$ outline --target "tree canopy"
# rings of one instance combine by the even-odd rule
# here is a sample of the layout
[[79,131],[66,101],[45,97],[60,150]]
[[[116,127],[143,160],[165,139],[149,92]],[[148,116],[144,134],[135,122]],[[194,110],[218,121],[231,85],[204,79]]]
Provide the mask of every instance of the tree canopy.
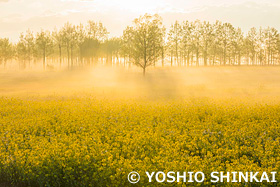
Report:
[[51,67],[58,68],[68,67],[69,70],[75,67],[98,65],[121,66],[130,67],[133,65],[140,67],[145,75],[146,67],[159,65],[166,66],[191,66],[244,65],[280,65],[280,40],[279,31],[273,27],[261,28],[252,28],[246,33],[229,23],[224,23],[217,21],[213,23],[197,20],[192,22],[187,20],[182,22],[175,21],[167,31],[162,22],[162,18],[158,15],[152,15],[146,14],[134,20],[131,26],[127,26],[123,32],[122,36],[109,38],[109,33],[105,26],[101,23],[90,20],[85,24],[74,25],[68,22],[62,27],[53,31],[43,30],[37,33],[28,30],[21,34],[17,43],[13,43],[7,38],[0,38],[0,66],[5,67],[11,63],[18,63],[20,68],[26,68],[41,64],[42,69],[47,69]]

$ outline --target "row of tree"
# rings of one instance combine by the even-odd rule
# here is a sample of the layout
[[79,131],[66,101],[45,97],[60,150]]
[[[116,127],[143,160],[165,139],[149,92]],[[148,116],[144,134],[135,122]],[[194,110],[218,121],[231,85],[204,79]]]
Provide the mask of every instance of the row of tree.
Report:
[[210,65],[239,65],[243,64],[250,65],[274,65],[280,63],[280,41],[279,32],[274,28],[269,27],[265,29],[261,28],[258,30],[255,28],[251,28],[245,36],[240,28],[235,28],[229,23],[222,23],[218,21],[212,25],[208,22],[199,22],[201,21],[190,22],[186,21],[181,24],[177,22],[171,26],[171,28],[168,34],[168,40],[167,44],[171,63],[173,62],[179,65],[186,65],[194,64],[198,67],[201,63],[205,66]]
[[52,31],[42,31],[35,34],[30,30],[21,34],[19,40],[16,44],[12,44],[7,38],[0,39],[0,63],[5,67],[8,62],[16,61],[22,69],[33,64],[40,63],[44,69],[51,64],[55,64],[60,67],[65,64],[70,69],[76,66],[82,66],[95,64],[118,65],[129,66],[133,64],[142,68],[144,74],[147,67],[159,64],[163,66],[167,65],[176,66],[243,65],[280,65],[280,38],[278,30],[270,27],[257,29],[253,28],[245,35],[240,28],[236,28],[229,23],[223,23],[219,21],[213,23],[197,21],[192,22],[186,21],[180,23],[176,21],[167,32],[162,23],[162,19],[157,15],[149,15],[147,14],[134,20],[133,25],[126,28],[121,37],[113,38],[108,37],[109,33],[102,23],[90,21],[85,25],[73,25],[67,22],[61,29]]

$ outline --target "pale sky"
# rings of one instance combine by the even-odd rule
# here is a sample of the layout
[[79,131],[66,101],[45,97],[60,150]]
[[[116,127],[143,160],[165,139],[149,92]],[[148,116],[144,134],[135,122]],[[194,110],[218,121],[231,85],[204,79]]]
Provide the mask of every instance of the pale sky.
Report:
[[193,21],[197,19],[213,22],[219,20],[232,23],[235,27],[241,27],[244,31],[248,31],[252,27],[269,26],[274,27],[280,30],[280,0],[189,0],[107,0],[0,0],[0,37],[8,37],[13,41],[17,41],[20,33],[25,31],[29,28],[36,32],[45,29],[53,30],[55,26],[59,28],[68,21],[74,24],[85,23],[89,20],[101,21],[109,31],[111,36],[117,36],[121,35],[123,30],[126,26],[131,24],[133,19],[145,13],[159,13],[163,18],[164,23],[167,27],[176,20],[182,21],[187,20]]

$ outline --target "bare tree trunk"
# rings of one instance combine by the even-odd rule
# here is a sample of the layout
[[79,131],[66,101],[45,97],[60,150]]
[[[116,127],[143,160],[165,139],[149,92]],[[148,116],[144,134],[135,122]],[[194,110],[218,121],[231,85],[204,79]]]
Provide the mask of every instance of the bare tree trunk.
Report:
[[238,59],[238,66],[242,65],[241,64],[241,52],[239,50]]
[[189,68],[190,62],[190,52],[188,50],[187,59],[187,65]]
[[60,67],[61,69],[62,61],[62,51],[60,43],[59,46],[59,59]]
[[207,56],[207,52],[204,52],[204,66],[207,66],[207,60],[208,60]]
[[199,51],[197,49],[196,54],[196,66],[199,66]]
[[207,52],[208,48],[207,43],[204,50],[204,66],[207,66],[208,56]]
[[71,46],[71,69],[73,69],[73,46]]
[[67,46],[67,50],[68,62],[68,69],[70,69],[70,55],[69,46]]
[[43,54],[43,68],[45,71],[46,67],[46,49],[44,49]]
[[[4,69],[6,69],[6,67],[7,59],[5,59],[3,63],[4,63]],[[0,62],[0,64],[1,64],[1,63]]]
[[173,65],[173,52],[171,50],[171,68]]
[[192,51],[191,62],[191,66],[193,66],[194,62],[194,55]]
[[162,67],[164,67],[164,49],[162,47]]
[[[175,56],[176,54],[176,60],[177,66],[179,66],[178,59],[178,44],[176,40],[176,51],[174,52],[176,52]],[[176,67],[176,64],[175,65]]]
[[225,67],[226,63],[226,49],[224,47],[223,58],[223,64]]

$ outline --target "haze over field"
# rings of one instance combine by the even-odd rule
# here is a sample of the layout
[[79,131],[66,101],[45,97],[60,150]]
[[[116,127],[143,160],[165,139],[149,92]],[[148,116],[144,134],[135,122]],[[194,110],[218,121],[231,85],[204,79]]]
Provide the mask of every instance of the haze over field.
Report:
[[[135,1],[121,0],[117,1],[105,0],[53,0],[47,1],[23,0],[0,0],[0,85],[0,95],[6,95],[23,93],[27,94],[87,92],[97,95],[170,97],[179,96],[276,96],[279,92],[280,82],[279,67],[255,67],[255,65],[262,66],[278,66],[280,62],[280,37],[279,33],[280,25],[278,21],[280,2],[276,0],[256,0],[252,1],[244,0],[230,1],[226,0],[193,0],[183,1],[159,0],[151,1],[147,0]],[[145,76],[146,68],[148,73],[146,79],[141,76],[141,70]],[[150,46],[140,44],[143,38]],[[148,30],[150,37],[143,35]],[[199,69],[194,66],[206,66]],[[215,67],[219,66],[235,66],[233,67]]]
[[0,96],[32,96],[78,96],[89,95],[100,98],[145,98],[154,100],[163,98],[166,99],[194,98],[199,97],[222,98],[238,98],[253,99],[266,98],[277,99],[280,93],[280,67],[218,67],[198,68],[194,67],[188,68],[150,68],[145,78],[139,69],[108,68],[101,67],[88,70],[66,71],[10,71],[0,72]]

